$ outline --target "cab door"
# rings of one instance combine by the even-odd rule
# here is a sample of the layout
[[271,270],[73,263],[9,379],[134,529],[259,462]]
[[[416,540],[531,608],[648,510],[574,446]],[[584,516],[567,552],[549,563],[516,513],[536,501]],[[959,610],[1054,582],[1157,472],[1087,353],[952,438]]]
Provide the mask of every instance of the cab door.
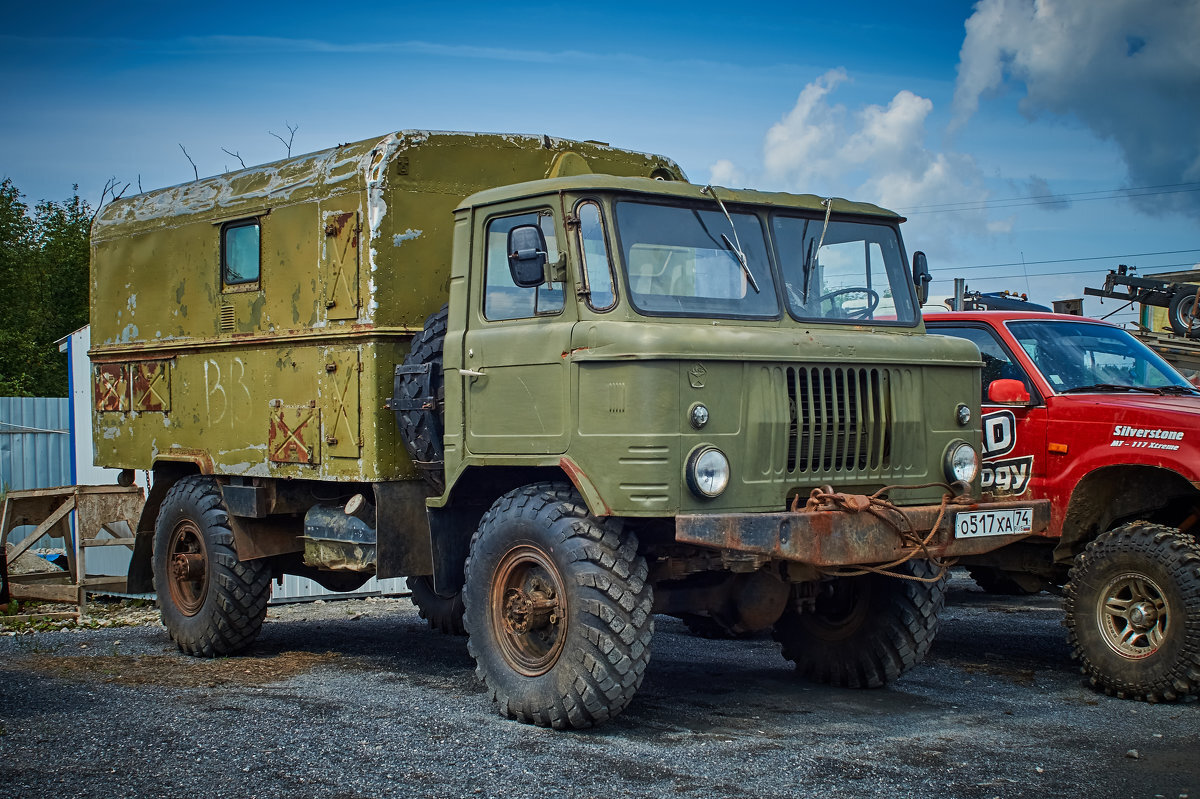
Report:
[[[1046,497],[1047,441],[1047,408],[1033,381],[997,334],[987,326],[927,321],[927,329],[933,333],[969,339],[978,346],[984,365],[982,371],[982,490],[998,498],[1024,497],[1035,499]],[[989,386],[997,379],[1015,379],[1023,382],[1031,398],[1027,404],[997,404],[989,400]]]
[[467,452],[474,454],[548,455],[565,453],[569,439],[571,415],[567,357],[575,314],[574,303],[565,303],[564,282],[543,282],[537,286],[518,287],[510,267],[508,248],[510,230],[523,226],[536,225],[545,237],[547,263],[553,265],[559,261],[562,236],[561,214],[550,205],[530,207],[527,202],[519,208],[499,206],[476,219],[473,240],[482,243],[473,255],[476,268],[472,270],[471,304],[464,341],[463,374]]

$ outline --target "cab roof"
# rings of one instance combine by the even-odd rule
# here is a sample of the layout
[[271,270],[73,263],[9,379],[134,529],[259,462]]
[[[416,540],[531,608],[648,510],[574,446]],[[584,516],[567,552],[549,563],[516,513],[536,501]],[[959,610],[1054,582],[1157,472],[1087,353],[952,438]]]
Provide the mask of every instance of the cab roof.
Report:
[[[563,192],[612,191],[708,202],[716,206],[711,193],[704,193],[705,186],[685,182],[637,177],[621,177],[599,174],[579,175],[530,181],[483,190],[467,197],[456,210],[461,211],[477,206]],[[718,198],[727,205],[753,205],[820,213],[825,214],[824,198],[817,195],[713,187]],[[870,203],[849,201],[843,198],[832,198],[832,213],[875,217],[890,221],[904,222],[904,218],[897,213]]]

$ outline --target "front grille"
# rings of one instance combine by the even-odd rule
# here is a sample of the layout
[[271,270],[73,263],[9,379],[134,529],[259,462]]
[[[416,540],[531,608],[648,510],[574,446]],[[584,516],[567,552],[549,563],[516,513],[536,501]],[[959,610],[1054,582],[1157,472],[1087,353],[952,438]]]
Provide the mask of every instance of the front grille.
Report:
[[874,472],[891,469],[894,419],[890,374],[886,369],[823,367],[787,367],[785,376],[790,414],[786,471],[791,474],[833,471],[861,471]]

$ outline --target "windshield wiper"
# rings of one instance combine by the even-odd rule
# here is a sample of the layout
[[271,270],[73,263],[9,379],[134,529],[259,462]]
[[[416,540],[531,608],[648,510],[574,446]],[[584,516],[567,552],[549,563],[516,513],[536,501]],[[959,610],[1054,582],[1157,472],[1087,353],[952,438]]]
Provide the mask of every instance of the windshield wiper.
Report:
[[[823,243],[829,224],[832,207],[832,197],[824,199],[822,203],[826,210],[824,221],[819,241],[814,243],[810,238],[808,248],[802,268],[803,278],[803,300],[806,305],[809,300],[811,277],[811,273],[816,261],[814,257],[819,251]],[[804,230],[807,231],[807,222]]]
[[713,185],[708,185],[702,189],[701,194],[710,194],[717,203],[730,225],[735,239],[731,242],[727,234],[721,234],[721,240],[725,246],[735,257],[750,285],[757,294],[761,292],[748,266],[747,258],[742,249],[738,240],[736,228],[730,215],[720,198],[716,194]]
[[1177,385],[1165,385],[1158,388],[1159,393],[1173,395],[1193,395],[1199,393],[1195,388]]
[[1162,390],[1158,388],[1121,384],[1103,383],[1073,387],[1058,392],[1062,394],[1089,392],[1126,392],[1133,391],[1156,394],[1163,394]]

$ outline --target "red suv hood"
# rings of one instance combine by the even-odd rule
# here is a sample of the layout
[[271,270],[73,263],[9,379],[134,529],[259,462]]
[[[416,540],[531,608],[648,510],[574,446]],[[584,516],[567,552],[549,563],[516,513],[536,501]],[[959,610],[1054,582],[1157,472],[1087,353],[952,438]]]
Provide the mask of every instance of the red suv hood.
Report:
[[1053,396],[1053,402],[1060,412],[1076,414],[1089,420],[1111,418],[1116,423],[1146,427],[1181,427],[1189,429],[1200,429],[1200,396],[1176,396],[1147,394],[1136,392],[1126,393],[1061,395]]

